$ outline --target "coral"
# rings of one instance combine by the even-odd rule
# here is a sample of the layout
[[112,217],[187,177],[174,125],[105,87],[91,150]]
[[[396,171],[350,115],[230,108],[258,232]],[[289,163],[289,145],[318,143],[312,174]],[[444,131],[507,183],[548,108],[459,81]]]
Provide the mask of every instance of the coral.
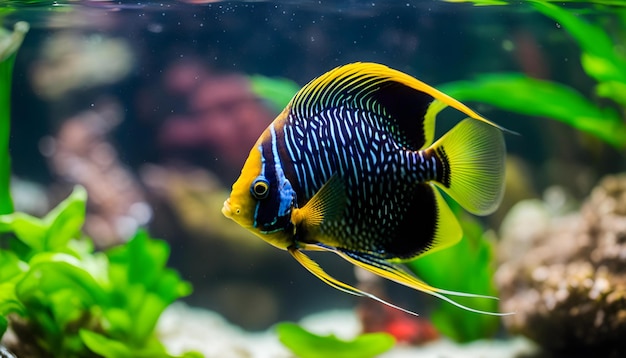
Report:
[[188,233],[196,237],[219,239],[223,240],[222,244],[227,245],[255,247],[254,255],[259,254],[256,248],[265,249],[266,245],[261,241],[257,240],[254,235],[242,229],[231,220],[223,216],[220,212],[225,198],[228,197],[228,190],[221,185],[213,173],[207,170],[196,167],[181,168],[172,166],[160,166],[152,164],[145,164],[139,172],[143,183],[153,197],[153,201],[159,201],[161,205],[167,205],[172,213]]
[[[398,343],[402,344],[419,346],[439,339],[440,335],[436,328],[428,319],[411,315],[368,298],[362,298],[359,302],[356,312],[362,327],[361,329],[362,333],[384,332],[391,334],[395,338]],[[363,269],[355,267],[354,272],[359,284],[358,288],[366,292],[369,292],[384,299],[389,300],[385,287],[385,281],[381,277]]]
[[153,212],[145,200],[143,190],[131,171],[122,161],[109,138],[110,132],[122,121],[122,109],[115,100],[103,100],[93,110],[82,112],[63,122],[56,136],[44,138],[40,146],[43,154],[47,157],[52,171],[66,182],[84,186],[90,194],[89,211],[85,224],[85,230],[95,241],[98,247],[106,247],[126,241],[141,225],[145,225],[151,218]]
[[[241,165],[249,154],[249,149],[256,141],[259,135],[273,119],[276,113],[253,92],[252,84],[247,77],[237,73],[202,75],[193,85],[180,78],[174,78],[177,74],[185,75],[188,70],[183,67],[188,65],[179,64],[172,66],[167,73],[165,86],[172,92],[185,95],[178,105],[182,109],[168,114],[158,130],[157,138],[160,146],[165,153],[174,153],[182,151],[194,151],[211,160],[206,162],[215,172],[221,180],[229,183],[238,176]],[[148,112],[148,116],[154,115]]]
[[596,356],[623,356],[626,352],[626,343],[623,339],[626,334],[626,240],[626,174],[605,177],[583,204],[579,212],[563,216],[551,216],[547,204],[539,202],[523,202],[513,209],[503,224],[501,250],[502,263],[496,274],[496,280],[501,290],[502,310],[517,313],[504,319],[505,324],[511,332],[525,335],[538,343],[546,350],[558,354],[592,354]]
[[111,38],[101,35],[86,36],[71,32],[61,32],[48,38],[42,45],[40,59],[33,65],[31,80],[39,95],[44,98],[54,100],[76,91],[84,90],[88,88],[114,83],[128,75],[133,67],[134,58],[131,47],[125,40],[118,38]]
[[417,346],[438,340],[440,336],[436,329],[430,321],[424,318],[413,316],[390,307],[371,300],[362,300],[360,304],[357,312],[362,324],[364,333],[385,332],[390,334],[395,338],[398,343]]

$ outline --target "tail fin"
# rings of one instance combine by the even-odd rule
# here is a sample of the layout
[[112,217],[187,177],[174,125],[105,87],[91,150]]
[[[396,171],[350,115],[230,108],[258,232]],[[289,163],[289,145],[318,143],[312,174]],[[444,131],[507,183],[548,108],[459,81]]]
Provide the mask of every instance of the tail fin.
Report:
[[494,212],[501,200],[504,188],[505,144],[501,130],[487,123],[468,118],[458,124],[430,147],[429,151],[436,156],[443,165],[447,180],[434,183],[448,194],[464,208],[471,213],[479,215],[486,215]]

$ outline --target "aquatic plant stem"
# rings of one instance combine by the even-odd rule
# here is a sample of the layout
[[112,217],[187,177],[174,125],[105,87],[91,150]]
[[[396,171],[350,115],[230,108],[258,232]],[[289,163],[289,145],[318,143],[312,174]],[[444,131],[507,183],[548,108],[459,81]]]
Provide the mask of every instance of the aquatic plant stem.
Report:
[[11,167],[9,149],[10,129],[10,105],[12,77],[13,67],[17,51],[29,29],[29,25],[25,22],[19,22],[15,24],[13,34],[0,28],[0,214],[7,214],[13,212],[13,204],[10,193],[10,189]]

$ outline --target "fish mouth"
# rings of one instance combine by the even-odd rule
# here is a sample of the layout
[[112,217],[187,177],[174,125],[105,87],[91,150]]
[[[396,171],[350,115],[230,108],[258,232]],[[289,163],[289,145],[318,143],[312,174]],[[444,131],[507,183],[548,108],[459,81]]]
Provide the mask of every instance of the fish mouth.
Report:
[[232,220],[232,210],[230,206],[230,198],[226,199],[223,205],[222,212],[227,218],[231,218]]

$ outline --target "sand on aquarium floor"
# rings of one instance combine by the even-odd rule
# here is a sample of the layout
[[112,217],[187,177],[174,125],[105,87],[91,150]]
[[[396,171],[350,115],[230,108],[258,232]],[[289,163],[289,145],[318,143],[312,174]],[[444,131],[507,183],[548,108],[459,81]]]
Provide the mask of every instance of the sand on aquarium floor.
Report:
[[[290,358],[294,356],[289,350],[281,345],[273,328],[263,332],[248,332],[229,323],[217,313],[202,309],[190,307],[181,303],[175,303],[162,314],[157,329],[160,338],[172,354],[180,354],[192,350],[200,352],[207,358]],[[537,349],[534,344],[521,336],[504,340],[483,340],[461,345],[446,339],[441,339],[423,346],[407,346],[397,345],[391,350],[379,357],[384,358],[395,358],[414,357],[419,354],[419,358],[453,358],[457,357],[470,358],[502,358],[533,355]],[[360,324],[355,313],[348,310],[337,310],[313,314],[297,322],[308,330],[317,334],[334,334],[341,339],[351,339],[360,332]]]

